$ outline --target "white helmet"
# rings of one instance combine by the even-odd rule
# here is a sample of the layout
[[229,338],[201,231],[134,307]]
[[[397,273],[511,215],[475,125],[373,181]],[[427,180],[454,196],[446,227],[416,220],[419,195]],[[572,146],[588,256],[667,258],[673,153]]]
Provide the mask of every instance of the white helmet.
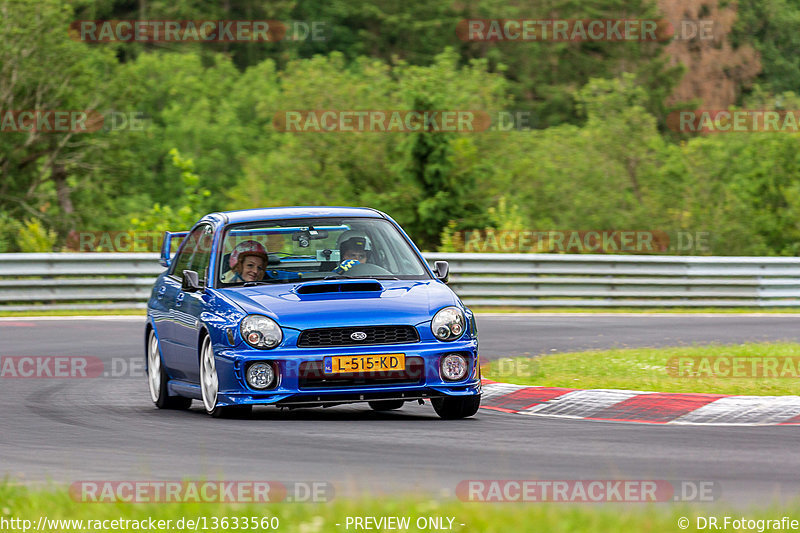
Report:
[[343,246],[347,248],[362,250],[368,252],[372,251],[371,241],[362,231],[356,230],[349,230],[342,233],[337,239],[337,247],[340,251]]

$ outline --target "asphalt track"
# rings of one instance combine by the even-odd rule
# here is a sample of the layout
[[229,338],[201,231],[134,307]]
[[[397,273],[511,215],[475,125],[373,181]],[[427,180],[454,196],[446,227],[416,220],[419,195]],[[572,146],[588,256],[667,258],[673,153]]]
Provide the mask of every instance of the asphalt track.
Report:
[[[160,412],[151,405],[144,378],[120,366],[121,377],[100,377],[92,379],[0,379],[0,474],[22,482],[98,480],[172,480],[192,478],[235,480],[328,481],[335,483],[338,496],[405,492],[452,496],[459,481],[471,479],[631,479],[715,481],[721,490],[721,501],[738,506],[800,498],[800,454],[795,453],[798,427],[707,427],[665,426],[526,417],[482,410],[472,420],[440,421],[429,406],[408,405],[398,412],[378,414],[363,406],[287,411],[259,407],[250,420],[215,420],[203,414],[197,401],[190,412]],[[800,316],[744,316],[702,317],[686,315],[663,317],[601,316],[504,316],[479,316],[482,358],[619,346],[656,346],[702,343],[800,339]],[[121,364],[142,359],[142,319],[106,320],[34,320],[23,318],[0,321],[0,356],[94,356]]]

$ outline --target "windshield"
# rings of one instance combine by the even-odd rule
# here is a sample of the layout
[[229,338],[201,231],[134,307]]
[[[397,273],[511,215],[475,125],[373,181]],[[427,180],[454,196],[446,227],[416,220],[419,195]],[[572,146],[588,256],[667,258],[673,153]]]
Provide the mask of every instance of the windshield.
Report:
[[219,254],[219,281],[222,286],[279,283],[317,279],[431,279],[429,274],[416,254],[397,229],[388,220],[372,218],[315,218],[311,219],[273,220],[244,223],[226,228]]

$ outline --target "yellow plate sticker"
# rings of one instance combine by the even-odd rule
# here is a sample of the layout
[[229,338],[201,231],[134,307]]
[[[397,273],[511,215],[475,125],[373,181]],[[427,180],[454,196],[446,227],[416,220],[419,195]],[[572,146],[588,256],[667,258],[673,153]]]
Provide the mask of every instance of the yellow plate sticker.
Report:
[[324,369],[325,373],[335,373],[368,372],[400,370],[405,370],[405,354],[401,353],[388,354],[353,355],[341,356],[330,356],[324,358]]

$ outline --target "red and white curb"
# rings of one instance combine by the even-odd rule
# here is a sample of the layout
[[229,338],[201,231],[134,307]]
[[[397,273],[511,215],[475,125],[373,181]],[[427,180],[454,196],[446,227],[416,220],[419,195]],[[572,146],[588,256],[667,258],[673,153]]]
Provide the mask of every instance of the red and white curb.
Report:
[[708,425],[800,425],[800,396],[740,396],[713,394],[683,393],[667,393],[604,389],[591,389],[587,390],[551,387],[525,386],[484,381],[481,408],[516,414],[593,420],[661,424]]

